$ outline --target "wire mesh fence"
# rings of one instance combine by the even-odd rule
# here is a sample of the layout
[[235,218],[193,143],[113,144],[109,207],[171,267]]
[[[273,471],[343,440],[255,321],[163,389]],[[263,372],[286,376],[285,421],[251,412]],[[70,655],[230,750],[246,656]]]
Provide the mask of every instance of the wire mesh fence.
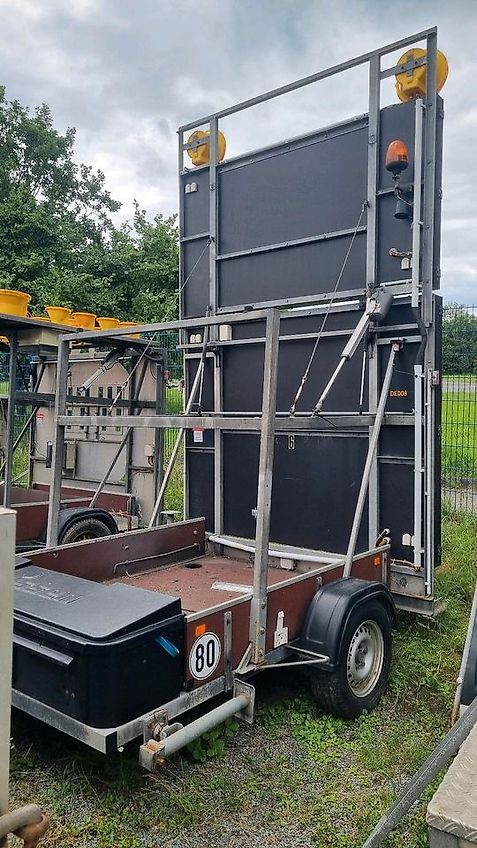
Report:
[[[18,357],[17,385],[15,389],[29,391],[31,388],[31,377],[30,360],[28,355],[23,354]],[[9,380],[9,352],[0,352],[0,397],[6,397],[8,394]],[[31,411],[31,407],[23,405],[17,407],[15,411],[14,432],[15,438],[21,430]]]
[[444,499],[452,509],[477,513],[477,307],[449,304],[444,307],[443,336],[442,425],[442,489]]
[[[29,459],[29,434],[28,429],[21,435],[32,410],[31,405],[16,405],[14,423],[14,441],[19,441],[14,454],[13,473],[14,482],[23,485],[27,483]],[[7,399],[9,386],[9,353],[3,350],[0,354],[0,413],[1,417],[0,426],[0,480],[3,474],[4,460],[4,437],[6,429]],[[30,390],[31,384],[30,361],[28,355],[19,355],[16,390]]]

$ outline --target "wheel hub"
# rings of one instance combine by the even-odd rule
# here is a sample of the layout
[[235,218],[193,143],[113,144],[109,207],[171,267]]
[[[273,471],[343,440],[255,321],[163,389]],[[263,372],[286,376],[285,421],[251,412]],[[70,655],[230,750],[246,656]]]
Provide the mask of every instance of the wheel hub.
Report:
[[374,688],[380,676],[384,658],[384,640],[381,630],[374,621],[364,621],[356,630],[351,640],[348,652],[347,663],[347,677],[349,686],[356,697],[366,697]]

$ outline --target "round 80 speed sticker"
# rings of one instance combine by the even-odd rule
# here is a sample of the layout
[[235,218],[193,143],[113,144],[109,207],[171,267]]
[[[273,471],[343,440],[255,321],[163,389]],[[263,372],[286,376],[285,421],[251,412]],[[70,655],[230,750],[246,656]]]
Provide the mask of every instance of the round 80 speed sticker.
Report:
[[202,680],[210,676],[216,669],[220,659],[221,653],[221,644],[217,634],[210,632],[206,632],[196,639],[191,649],[189,656],[189,669],[191,674],[195,679]]

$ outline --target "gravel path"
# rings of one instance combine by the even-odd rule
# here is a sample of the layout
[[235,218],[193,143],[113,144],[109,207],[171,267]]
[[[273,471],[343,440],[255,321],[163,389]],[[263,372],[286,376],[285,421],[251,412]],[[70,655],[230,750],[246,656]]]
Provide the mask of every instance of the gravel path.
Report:
[[[136,766],[137,745],[116,758],[106,759],[21,715],[14,721],[14,735],[18,742],[12,760],[12,803],[38,802],[51,815],[52,826],[43,848],[255,848],[357,848],[362,843],[361,834],[369,831],[408,772],[383,760],[373,763],[374,750],[383,744],[385,757],[394,759],[396,746],[393,738],[385,739],[392,731],[399,736],[411,725],[391,701],[359,723],[337,722],[321,714],[310,701],[304,684],[288,680],[283,672],[278,684],[277,680],[257,681],[258,721],[252,726],[244,725],[227,741],[224,756],[197,764],[189,755],[172,759],[158,775],[148,775]],[[414,721],[413,732],[416,748],[429,745],[427,713],[422,728]],[[409,848],[418,844],[413,841],[405,844]],[[412,754],[412,747],[402,757]]]

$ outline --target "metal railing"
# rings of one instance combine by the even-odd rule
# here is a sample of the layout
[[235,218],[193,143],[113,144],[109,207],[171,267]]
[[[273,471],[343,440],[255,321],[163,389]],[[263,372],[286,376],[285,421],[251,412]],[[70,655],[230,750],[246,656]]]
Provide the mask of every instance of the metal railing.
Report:
[[[477,513],[477,306],[449,304],[444,307],[443,328],[442,428],[442,488],[444,500],[452,509]],[[167,353],[166,363],[165,402],[166,412],[170,414],[181,413],[184,406],[184,379],[182,353],[178,347],[180,334],[176,330],[159,333],[157,341]],[[181,515],[183,506],[182,477],[183,461],[179,458],[174,476],[166,491],[165,508],[175,511]],[[164,465],[167,466],[177,434],[177,428],[170,428],[164,431]],[[0,355],[0,384],[3,394],[8,392],[8,354]],[[17,427],[21,429],[23,417],[27,415],[27,407],[18,407]],[[28,363],[25,359],[25,371],[28,372]]]
[[[442,488],[444,500],[452,509],[477,513],[477,306],[449,304],[444,307],[443,328],[442,428]],[[157,333],[157,342],[166,352],[165,410],[168,414],[181,413],[184,407],[184,377],[182,353],[179,348],[179,332],[175,330]],[[165,509],[175,511],[181,518],[183,507],[183,489],[182,485],[183,459],[182,454],[178,459],[173,476],[166,490]],[[164,467],[168,464],[177,435],[177,428],[169,428],[164,431]]]

